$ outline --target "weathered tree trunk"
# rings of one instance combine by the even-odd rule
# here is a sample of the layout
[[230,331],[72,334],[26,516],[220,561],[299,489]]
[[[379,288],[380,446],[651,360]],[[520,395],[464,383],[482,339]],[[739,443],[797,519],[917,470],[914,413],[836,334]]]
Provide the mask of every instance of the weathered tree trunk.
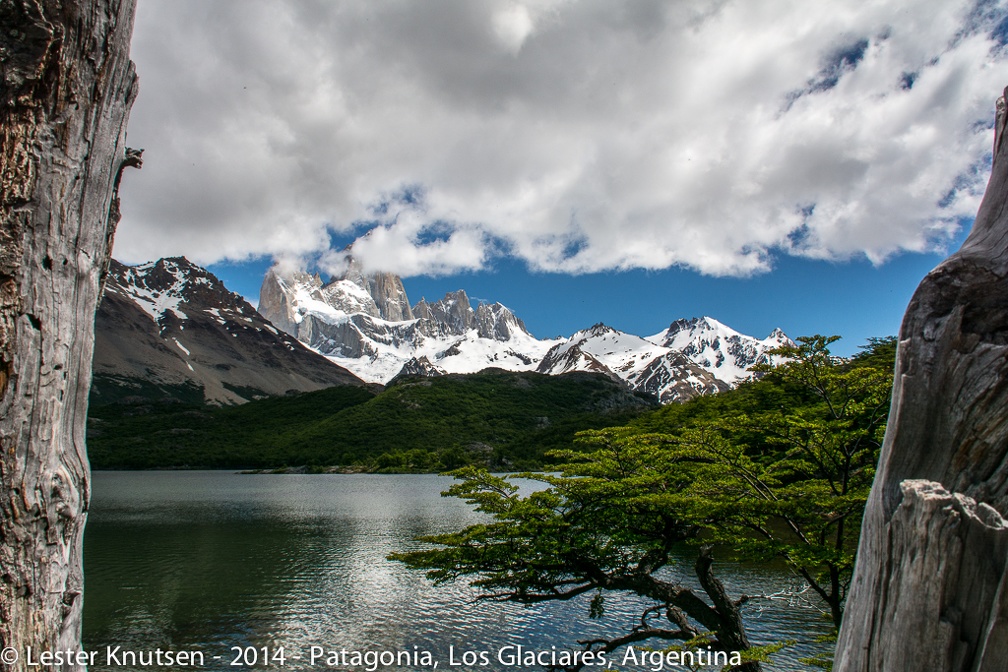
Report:
[[1008,364],[1008,143],[1004,142],[1005,98],[998,100],[992,175],[970,235],[962,248],[925,277],[910,303],[900,333],[891,413],[876,478],[867,506],[852,586],[839,639],[835,667],[836,672],[899,671],[1002,672],[1008,668],[1008,538]]
[[82,583],[81,542],[89,499],[89,473],[84,444],[85,417],[91,374],[94,322],[100,282],[108,263],[112,233],[118,218],[117,182],[125,157],[125,126],[136,91],[136,76],[128,55],[135,0],[0,0],[0,299],[0,647],[11,647],[23,657],[12,669],[23,669],[26,646],[37,651],[79,649]]

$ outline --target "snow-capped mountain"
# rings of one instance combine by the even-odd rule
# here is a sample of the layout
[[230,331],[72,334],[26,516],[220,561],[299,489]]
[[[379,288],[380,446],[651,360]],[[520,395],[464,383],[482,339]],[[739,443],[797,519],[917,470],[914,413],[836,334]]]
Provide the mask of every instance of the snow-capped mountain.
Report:
[[473,305],[464,290],[453,291],[436,301],[421,300],[411,307],[400,277],[387,273],[366,274],[351,257],[345,273],[325,283],[318,274],[268,272],[261,289],[259,313],[207,271],[180,257],[129,268],[113,260],[97,321],[94,367],[96,400],[145,392],[166,397],[199,399],[219,403],[239,403],[247,399],[342,384],[386,383],[399,376],[434,376],[449,373],[472,373],[489,368],[557,374],[580,371],[600,373],[668,403],[725,390],[751,375],[746,369],[756,363],[775,362],[767,351],[791,341],[778,329],[762,340],[735,331],[709,317],[674,321],[667,330],[646,339],[599,324],[564,339],[536,339],[513,312],[499,303]]
[[681,352],[614,329],[603,324],[596,324],[593,328],[575,333],[568,340],[553,347],[545,356],[537,369],[540,373],[557,374],[575,370],[601,372],[624,381],[633,389],[648,392],[656,396],[664,403],[683,401],[698,395],[711,394],[728,389],[730,385],[695,363]]
[[144,393],[163,398],[200,400],[218,403],[239,403],[255,397],[313,390],[340,384],[364,385],[360,379],[316,353],[267,321],[242,297],[228,290],[213,274],[183,258],[170,258],[130,268],[112,260],[102,302],[97,312],[93,394],[98,402]]
[[310,275],[301,271],[283,275],[272,269],[267,273],[260,291],[259,310],[278,327],[294,335],[303,321],[319,321],[330,323],[342,316],[358,314],[390,322],[398,322],[414,320],[405,290],[399,277],[388,273],[377,273],[365,275],[357,262],[348,256],[348,267],[343,276],[326,284],[318,274]]
[[401,280],[392,274],[365,274],[350,257],[347,272],[325,284],[319,276],[300,272],[283,274],[274,269],[266,274],[261,292],[259,310],[275,324],[365,380],[384,384],[401,375],[439,375],[443,373],[471,373],[489,367],[554,374],[581,371],[602,373],[627,384],[631,389],[651,393],[666,403],[726,390],[751,375],[745,370],[754,363],[770,361],[767,351],[789,341],[779,329],[763,341],[737,332],[709,317],[674,321],[668,330],[648,339],[628,334],[600,324],[564,339],[540,340],[531,335],[523,322],[501,303],[480,304],[475,309],[463,289],[450,293],[431,303],[424,298],[410,308]]
[[409,362],[428,361],[427,372],[471,373],[490,367],[512,370],[533,370],[544,355],[556,342],[539,340],[529,334],[523,322],[501,303],[480,304],[475,310],[464,290],[453,291],[434,303],[423,299],[411,308],[400,279],[394,275],[380,273],[365,275],[351,258],[348,271],[325,284],[319,276],[299,272],[283,274],[272,268],[267,274],[261,288],[259,310],[272,322],[314,349],[369,382],[386,383],[401,372]]
[[687,319],[673,321],[667,330],[646,339],[653,343],[680,352],[722,381],[734,385],[750,376],[749,368],[756,364],[779,364],[782,358],[767,354],[770,350],[792,342],[778,327],[768,337],[762,340],[742,334],[709,317]]
[[577,332],[564,342],[552,347],[537,369],[542,373],[559,374],[574,370],[586,370],[604,372],[624,380],[630,373],[637,370],[664,353],[664,349],[639,337],[618,331],[606,325],[599,323],[588,329]]

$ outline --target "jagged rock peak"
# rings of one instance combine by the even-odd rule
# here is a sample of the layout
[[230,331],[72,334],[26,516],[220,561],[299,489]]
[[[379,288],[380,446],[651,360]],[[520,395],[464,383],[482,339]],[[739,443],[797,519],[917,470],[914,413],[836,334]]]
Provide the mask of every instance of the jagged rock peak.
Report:
[[607,337],[605,336],[620,334],[617,330],[601,322],[599,322],[588,328],[576,332],[566,339],[569,343],[590,338]]
[[347,268],[339,277],[354,283],[365,289],[367,284],[367,279],[364,273],[363,267],[358,260],[349,253],[349,251],[345,251],[344,258]]
[[670,338],[679,333],[686,331],[691,331],[693,332],[711,330],[726,327],[722,323],[703,315],[702,317],[682,318],[673,321],[665,332],[665,335]]
[[377,316],[388,321],[396,322],[414,319],[406,292],[400,277],[392,273],[379,271],[367,273],[361,263],[347,251],[344,257],[346,264],[346,270],[339,276],[333,279],[332,284],[341,280],[350,282],[364,290],[371,296],[375,303],[377,310]]
[[[348,250],[344,254],[346,269],[338,276],[333,278],[327,287],[343,281],[351,283],[364,290],[374,301],[376,312],[373,316],[394,322],[414,319],[406,292],[400,277],[392,273],[379,271],[366,273],[362,264]],[[348,313],[361,311],[346,310]]]
[[583,348],[586,338],[574,342],[562,343],[552,347],[543,358],[536,369],[540,373],[554,375],[576,371],[586,371],[605,374],[614,380],[622,381],[619,376],[592,354]]
[[410,320],[414,319],[406,292],[400,277],[389,273],[376,273],[368,276],[368,290],[376,303],[383,319],[394,322]]
[[615,329],[601,322],[600,321],[584,332],[586,335],[595,337],[618,333]]
[[474,329],[479,337],[499,341],[507,341],[519,334],[532,338],[523,321],[504,305],[497,302],[490,304],[481,302],[474,311],[470,299],[465,291],[460,289],[446,294],[443,298],[432,303],[423,298],[412,308],[414,317],[420,321],[420,330],[430,336],[444,336],[448,335],[461,336]]
[[463,288],[455,291],[446,293],[444,297],[440,302],[444,305],[446,309],[458,312],[459,314],[471,311],[471,301]]
[[501,303],[497,302],[492,304],[481,303],[478,307],[475,315],[479,336],[499,341],[507,341],[518,332],[530,335],[523,321],[519,318],[509,309]]
[[462,334],[476,327],[476,313],[465,289],[459,290],[445,294],[445,298],[430,303],[424,299],[413,307],[413,316],[421,321],[423,331],[430,335]]
[[773,330],[765,340],[770,341],[779,341],[783,342],[786,341],[790,342],[790,340],[787,336],[783,330],[778,327]]
[[348,315],[360,313],[391,322],[400,322],[414,319],[405,289],[400,278],[394,274],[385,272],[365,273],[360,263],[350,255],[345,254],[346,269],[324,285],[318,273],[311,275],[302,271],[282,272],[275,267],[267,271],[260,294],[260,304],[263,314],[290,333],[296,333],[295,325],[299,324],[298,311],[303,308],[302,313],[315,312]]
[[432,336],[462,335],[477,327],[476,313],[472,308],[470,300],[465,291],[461,289],[447,294],[440,300],[430,303],[424,299],[413,307],[413,316],[420,321],[422,332]]
[[442,368],[437,366],[430,361],[427,356],[422,356],[418,358],[414,357],[408,360],[394,377],[391,382],[403,377],[435,377],[445,375],[446,371]]
[[282,272],[276,267],[272,267],[266,273],[261,287],[258,308],[260,313],[268,319],[278,328],[291,335],[296,335],[300,316],[298,310],[298,299],[302,298],[320,302],[324,300],[320,291],[323,285],[321,278],[317,274],[311,275],[302,271]]
[[[684,332],[688,332],[695,335],[706,332],[724,337],[736,336],[749,338],[740,333],[721,322],[708,316],[674,320],[670,325],[660,336],[668,342],[673,341],[676,335]],[[778,327],[773,329],[763,342],[772,342],[788,343],[792,342],[782,329]]]
[[214,276],[207,271],[193,264],[185,256],[164,258],[134,266],[127,266],[114,259],[110,261],[109,276],[113,278],[155,291],[166,291],[179,292],[190,283],[212,283],[223,289],[223,284]]
[[420,301],[411,308],[413,314],[415,319],[430,319],[432,312],[430,302],[429,304],[424,296]]
[[769,355],[768,351],[778,346],[792,341],[780,330],[776,328],[767,339],[762,340],[742,334],[712,318],[705,316],[700,318],[682,319],[672,322],[668,329],[647,339],[656,344],[682,352],[698,365],[714,374],[720,379],[733,385],[751,376],[750,368],[757,363],[777,363],[780,357]]

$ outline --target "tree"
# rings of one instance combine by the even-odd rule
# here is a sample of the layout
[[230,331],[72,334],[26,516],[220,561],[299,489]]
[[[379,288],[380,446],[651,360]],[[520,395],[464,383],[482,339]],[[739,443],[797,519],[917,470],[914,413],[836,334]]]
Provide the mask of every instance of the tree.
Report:
[[861,518],[874,475],[889,408],[896,339],[872,339],[861,354],[848,361],[833,357],[828,347],[839,338],[816,335],[773,350],[784,362],[781,366],[758,365],[753,369],[790,390],[790,405],[749,414],[730,414],[690,430],[680,439],[697,447],[696,457],[715,465],[712,496],[719,504],[710,515],[712,538],[756,559],[779,556],[802,577],[828,607],[833,624],[839,628],[849,586]]
[[[445,493],[462,498],[493,518],[490,522],[470,526],[460,532],[426,537],[439,548],[390,556],[422,570],[437,583],[474,575],[473,584],[486,591],[481,599],[514,601],[528,604],[593,595],[588,612],[595,618],[605,615],[605,594],[611,591],[637,594],[654,602],[642,612],[638,626],[618,637],[581,642],[586,650],[606,654],[631,643],[655,640],[707,644],[726,653],[751,649],[739,611],[746,598],[732,599],[713,573],[711,548],[703,546],[693,566],[703,593],[662,577],[660,570],[675,560],[674,549],[687,539],[695,538],[700,530],[681,509],[696,507],[683,493],[690,469],[674,469],[674,454],[658,460],[650,447],[630,441],[598,441],[580,462],[565,465],[563,475],[521,474],[549,486],[523,497],[511,481],[470,466],[454,473],[461,480]],[[733,669],[759,671],[759,664],[751,661]]]
[[0,94],[0,381],[0,645],[23,653],[29,645],[37,651],[79,649],[82,581],[81,544],[90,491],[84,437],[87,397],[90,384],[94,317],[119,209],[116,191],[123,166],[139,164],[139,155],[125,150],[126,117],[136,94],[136,75],[127,55],[134,11],[134,0],[92,0],[80,3],[51,0],[0,0],[2,90]]
[[[702,400],[655,414],[675,421],[665,426],[651,417],[636,425],[581,433],[577,449],[555,452],[561,474],[522,474],[547,486],[522,498],[509,480],[472,469],[455,472],[460,481],[445,493],[462,498],[492,518],[452,534],[429,537],[435,548],[393,556],[440,582],[469,576],[487,599],[532,603],[593,595],[588,615],[603,617],[607,592],[629,592],[654,601],[641,615],[639,626],[612,639],[581,642],[588,649],[608,652],[637,641],[705,642],[722,651],[750,650],[749,660],[737,669],[756,670],[766,650],[750,646],[740,609],[751,597],[731,598],[714,575],[712,545],[762,561],[781,556],[803,577],[828,606],[831,617],[839,624],[853,557],[853,544],[885,421],[892,370],[893,339],[876,340],[850,362],[831,357],[828,346],[837,339],[814,336],[777,351],[789,361],[778,367],[764,369],[765,377],[711,403]],[[702,593],[670,580],[662,569],[675,561],[684,544],[696,549],[694,568]]]

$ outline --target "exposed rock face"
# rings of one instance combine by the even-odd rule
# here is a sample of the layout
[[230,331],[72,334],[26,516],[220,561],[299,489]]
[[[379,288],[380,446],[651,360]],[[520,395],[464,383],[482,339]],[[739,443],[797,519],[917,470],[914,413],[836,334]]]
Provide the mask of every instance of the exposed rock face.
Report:
[[652,394],[662,403],[684,402],[697,396],[710,395],[731,389],[731,385],[719,379],[692,361],[683,353],[671,351],[651,361],[629,381],[631,388]]
[[1005,558],[1005,518],[1008,513],[1008,311],[1008,149],[1004,142],[1004,97],[998,103],[992,175],[971,232],[963,247],[923,279],[908,308],[900,333],[891,412],[877,474],[867,506],[854,576],[838,644],[835,671],[846,672],[921,670],[990,672],[1008,669],[1008,576]]
[[398,276],[390,273],[380,272],[365,275],[357,259],[347,256],[348,268],[340,280],[346,280],[364,289],[372,298],[378,311],[375,316],[388,321],[402,321],[414,319],[407,295],[401,280]]
[[308,294],[320,302],[324,300],[321,290],[323,286],[321,279],[317,274],[313,275],[302,272],[295,272],[285,279],[281,279],[271,268],[267,273],[260,291],[259,309],[261,314],[265,316],[277,327],[288,333],[295,333],[298,325],[297,308],[292,298],[290,290],[291,286],[308,288]]
[[540,373],[555,375],[576,371],[584,371],[596,373],[603,373],[616,380],[621,379],[591,351],[590,343],[592,339],[605,339],[609,334],[616,335],[620,333],[604,324],[598,323],[588,330],[574,334],[570,339],[551,348],[536,369]]
[[523,321],[518,318],[505,306],[499,303],[489,304],[482,303],[473,311],[470,298],[463,289],[448,293],[435,303],[430,303],[424,298],[413,307],[412,313],[420,322],[420,329],[426,335],[436,337],[465,335],[469,330],[476,330],[478,337],[503,342],[507,341],[517,334],[530,335]]
[[479,304],[475,314],[475,319],[480,337],[499,341],[508,341],[515,335],[519,333],[527,334],[529,333],[523,321],[516,316],[506,307],[499,303],[492,304]]
[[95,402],[109,401],[142,389],[148,394],[157,389],[166,398],[174,398],[178,389],[192,389],[206,401],[217,403],[240,403],[257,396],[280,395],[292,391],[307,391],[340,384],[364,384],[357,377],[306,347],[262,318],[242,297],[227,290],[214,275],[182,258],[174,258],[130,268],[112,260],[103,300],[97,314],[94,362],[95,382],[91,393]]
[[444,298],[431,304],[422,299],[415,307],[413,313],[424,324],[421,328],[424,333],[431,336],[461,335],[472,329],[476,329],[476,315],[472,308],[470,300],[465,291],[460,289],[454,292],[447,293]]
[[403,377],[434,377],[446,375],[446,371],[435,365],[424,355],[419,358],[412,358],[405,363],[400,371],[392,380],[394,381]]

